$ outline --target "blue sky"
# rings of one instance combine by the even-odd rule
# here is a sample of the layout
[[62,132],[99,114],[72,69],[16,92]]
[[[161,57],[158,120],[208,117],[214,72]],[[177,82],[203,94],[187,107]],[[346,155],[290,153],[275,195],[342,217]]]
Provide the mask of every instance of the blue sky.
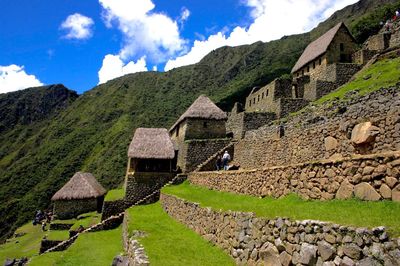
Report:
[[128,73],[157,70],[162,71],[198,62],[202,57],[214,49],[226,45],[233,46],[277,39],[283,36],[308,31],[337,10],[356,2],[356,0],[223,0],[216,1],[206,0],[87,0],[83,1],[63,0],[0,0],[0,93],[46,84],[60,83],[81,93],[108,80]]

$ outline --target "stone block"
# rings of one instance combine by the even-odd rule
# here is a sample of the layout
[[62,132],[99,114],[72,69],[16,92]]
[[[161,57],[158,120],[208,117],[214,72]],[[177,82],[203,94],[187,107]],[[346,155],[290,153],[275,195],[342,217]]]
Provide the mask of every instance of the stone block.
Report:
[[317,250],[318,250],[317,246],[311,245],[307,243],[303,243],[301,246],[300,255],[300,263],[307,265],[312,265],[316,263],[317,259]]
[[382,184],[379,190],[379,191],[381,195],[384,199],[391,199],[392,195],[392,193],[390,187],[385,184]]
[[324,139],[325,149],[327,151],[335,150],[337,148],[338,144],[338,142],[336,138],[329,136]]
[[396,185],[397,181],[397,179],[393,177],[388,176],[388,177],[385,178],[385,181],[387,185],[391,188],[392,188]]
[[346,178],[342,183],[340,187],[336,194],[336,198],[339,199],[348,199],[353,197],[353,193],[354,187]]
[[392,200],[398,202],[400,202],[400,184],[396,186],[392,191]]
[[325,241],[321,241],[319,242],[318,243],[318,251],[321,256],[323,260],[323,261],[327,261],[333,259],[335,255],[336,250],[335,249],[333,246]]
[[372,201],[377,201],[381,198],[380,194],[369,184],[364,182],[355,186],[354,191],[355,196],[363,200]]
[[353,243],[349,244],[347,244],[343,246],[343,251],[345,255],[353,259],[355,259],[357,260],[361,258],[362,251],[360,247]]
[[378,134],[380,132],[378,127],[374,126],[373,126],[371,122],[365,122],[363,123],[357,124],[354,128],[351,135],[351,140],[355,145],[359,145],[366,144],[373,142]]

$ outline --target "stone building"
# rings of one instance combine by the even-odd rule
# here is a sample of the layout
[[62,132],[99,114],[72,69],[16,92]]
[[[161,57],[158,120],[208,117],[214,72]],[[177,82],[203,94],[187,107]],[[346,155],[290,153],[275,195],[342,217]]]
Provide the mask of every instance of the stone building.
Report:
[[180,117],[172,127],[170,128],[169,133],[174,144],[178,154],[177,159],[177,166],[184,172],[189,172],[195,169],[200,164],[207,160],[207,158],[215,153],[229,144],[230,140],[226,138],[226,124],[227,114],[214,104],[208,97],[201,94],[193,103]]
[[95,211],[101,212],[103,202],[106,191],[91,173],[77,172],[60,190],[55,193],[51,199],[54,204],[54,209],[53,213],[60,219],[68,219],[76,217],[80,214]]
[[352,63],[352,57],[357,49],[357,45],[355,40],[346,26],[341,22],[321,36],[316,40],[309,44],[292,69],[293,81],[293,89],[292,93],[295,98],[301,97],[309,101],[313,101],[334,90],[338,87],[346,83],[359,69],[358,65]]
[[127,173],[125,183],[125,199],[128,205],[134,204],[137,201],[150,194],[161,187],[173,178],[176,165],[174,146],[168,133],[167,129],[161,128],[137,128],[128,150],[128,162]]

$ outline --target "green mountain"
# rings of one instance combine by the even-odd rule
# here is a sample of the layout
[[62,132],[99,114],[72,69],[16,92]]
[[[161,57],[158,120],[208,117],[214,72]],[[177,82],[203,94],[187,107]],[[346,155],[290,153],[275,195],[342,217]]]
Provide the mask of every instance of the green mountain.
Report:
[[[35,209],[49,207],[51,196],[77,171],[91,171],[106,188],[117,187],[123,181],[127,157],[127,148],[136,127],[170,127],[183,111],[201,94],[206,94],[225,110],[229,111],[235,101],[242,101],[253,86],[262,85],[290,71],[295,62],[309,42],[342,19],[356,25],[361,15],[369,17],[376,13],[375,9],[385,3],[394,3],[399,1],[383,0],[363,0],[336,13],[310,33],[284,37],[279,40],[266,43],[259,42],[239,47],[223,47],[212,52],[196,64],[175,69],[165,73],[151,72],[131,74],[113,80],[93,88],[76,99],[72,96],[66,100],[58,97],[51,98],[39,97],[28,104],[22,117],[19,112],[0,117],[0,125],[3,131],[0,138],[0,235],[3,239],[18,226],[32,218]],[[9,99],[0,104],[2,110],[13,110],[18,101],[28,103],[27,99],[34,99],[31,94],[41,89],[29,89],[20,92],[0,95],[0,99]],[[67,103],[56,108],[49,102],[55,98]]]

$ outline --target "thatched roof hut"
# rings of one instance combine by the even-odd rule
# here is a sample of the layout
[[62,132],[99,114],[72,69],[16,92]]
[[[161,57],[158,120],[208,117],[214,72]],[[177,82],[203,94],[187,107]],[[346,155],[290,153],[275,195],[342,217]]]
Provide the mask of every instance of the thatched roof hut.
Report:
[[189,118],[197,118],[217,120],[226,120],[227,116],[225,112],[223,111],[212,102],[207,96],[203,95],[201,95],[195,100],[191,106],[187,109],[170,129],[169,131],[171,131],[182,122],[186,119]]
[[352,38],[354,39],[350,33],[350,32],[343,22],[341,22],[335,26],[328,31],[320,37],[308,45],[296,63],[291,72],[292,73],[296,72],[309,63],[321,56],[327,52],[329,46],[341,28],[344,27]]
[[174,146],[168,133],[167,129],[163,128],[137,128],[128,150],[128,157],[138,159],[173,159],[175,155]]
[[52,201],[65,200],[84,199],[97,198],[105,195],[106,191],[91,173],[77,172],[60,190],[55,193],[51,199]]

